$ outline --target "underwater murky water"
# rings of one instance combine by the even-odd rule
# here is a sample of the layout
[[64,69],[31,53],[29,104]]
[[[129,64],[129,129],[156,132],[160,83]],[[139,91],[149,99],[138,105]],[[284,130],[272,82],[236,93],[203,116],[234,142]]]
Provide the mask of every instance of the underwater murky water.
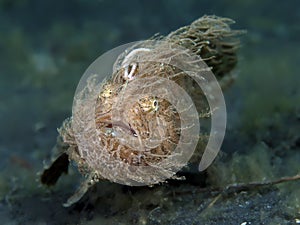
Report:
[[74,190],[77,184],[74,180],[80,176],[71,168],[69,175],[58,181],[58,185],[50,190],[40,186],[36,174],[43,169],[43,160],[50,157],[51,149],[56,141],[56,128],[60,126],[62,121],[71,114],[73,96],[78,82],[88,65],[104,52],[119,45],[132,41],[147,39],[156,33],[167,34],[171,31],[188,24],[205,14],[211,14],[233,18],[236,22],[234,29],[246,29],[248,33],[242,36],[239,62],[235,71],[237,78],[234,84],[225,93],[228,117],[228,125],[222,152],[207,173],[205,181],[207,187],[223,187],[228,184],[254,182],[277,179],[284,176],[292,176],[300,173],[300,93],[299,89],[300,79],[298,70],[300,46],[300,1],[276,2],[270,0],[258,1],[238,1],[234,0],[216,1],[142,1],[132,0],[124,2],[98,1],[83,1],[77,0],[65,2],[54,1],[20,0],[15,1],[1,0],[0,5],[0,171],[0,219],[3,224],[248,224],[291,224],[300,223],[300,182],[296,181],[232,194],[223,195],[213,192],[200,192],[198,173],[184,181],[147,188],[131,188],[106,182],[100,183],[78,205],[66,209],[61,205]]

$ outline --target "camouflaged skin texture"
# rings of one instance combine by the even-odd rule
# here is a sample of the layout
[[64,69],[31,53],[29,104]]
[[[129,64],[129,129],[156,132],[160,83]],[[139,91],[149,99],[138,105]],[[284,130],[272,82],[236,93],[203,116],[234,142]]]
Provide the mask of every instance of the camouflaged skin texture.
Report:
[[[120,69],[117,73],[103,83],[102,90],[97,99],[95,116],[96,126],[99,133],[102,144],[113,157],[121,160],[127,164],[137,166],[141,165],[145,166],[159,162],[171,154],[179,139],[180,120],[177,113],[170,106],[168,102],[151,96],[140,99],[132,108],[131,112],[126,121],[119,124],[112,124],[110,114],[105,112],[111,107],[118,97],[118,93],[126,83],[123,76],[124,70]],[[239,41],[238,36],[244,31],[236,30],[232,30],[229,25],[235,22],[230,19],[213,16],[203,16],[188,26],[183,27],[171,33],[165,37],[161,36],[153,38],[169,42],[181,46],[190,50],[201,57],[206,64],[210,67],[218,80],[222,88],[226,88],[231,84],[233,79],[231,72],[236,65],[237,61],[237,50],[239,47]],[[80,185],[77,191],[68,201],[64,206],[69,206],[76,202],[82,197],[89,187],[103,178],[94,165],[87,161],[87,158],[79,153],[72,126],[72,117],[66,119],[58,130],[59,134],[56,145],[53,149],[52,163],[44,171],[41,177],[41,182],[46,185],[54,185],[62,173],[67,173],[69,161],[74,161],[77,165],[79,172],[88,178]],[[165,122],[167,135],[170,138],[141,157],[140,152],[120,144],[118,140],[114,139],[114,135],[111,126],[119,126],[130,135],[134,136],[138,134],[146,137],[151,135],[151,122],[159,113]],[[209,117],[210,112],[204,95],[199,88],[194,88],[194,82],[186,79],[184,73],[172,79],[179,84],[188,87],[190,94],[197,106],[197,110],[202,118]],[[162,77],[170,77],[174,74],[179,74],[182,72],[177,69],[167,65],[163,69],[156,63],[149,65],[138,65],[131,75],[134,76],[142,70],[145,71],[151,67],[149,73],[143,72],[144,77],[151,77],[151,72],[155,71]],[[198,162],[201,157],[207,141],[207,136],[203,133],[200,137],[198,146],[189,163]]]

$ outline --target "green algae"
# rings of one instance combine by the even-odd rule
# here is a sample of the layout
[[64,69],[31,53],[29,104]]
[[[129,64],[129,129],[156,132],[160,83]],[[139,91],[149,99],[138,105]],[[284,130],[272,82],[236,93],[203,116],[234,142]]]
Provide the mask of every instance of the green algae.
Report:
[[251,148],[251,152],[247,153],[248,154],[235,153],[231,156],[229,160],[222,162],[222,157],[219,157],[219,159],[209,171],[210,175],[209,178],[211,185],[216,186],[221,186],[225,187],[227,185],[237,183],[245,183],[257,181],[257,182],[262,181],[269,180],[274,178],[274,168],[271,163],[270,159],[272,154],[265,144],[261,143]]

